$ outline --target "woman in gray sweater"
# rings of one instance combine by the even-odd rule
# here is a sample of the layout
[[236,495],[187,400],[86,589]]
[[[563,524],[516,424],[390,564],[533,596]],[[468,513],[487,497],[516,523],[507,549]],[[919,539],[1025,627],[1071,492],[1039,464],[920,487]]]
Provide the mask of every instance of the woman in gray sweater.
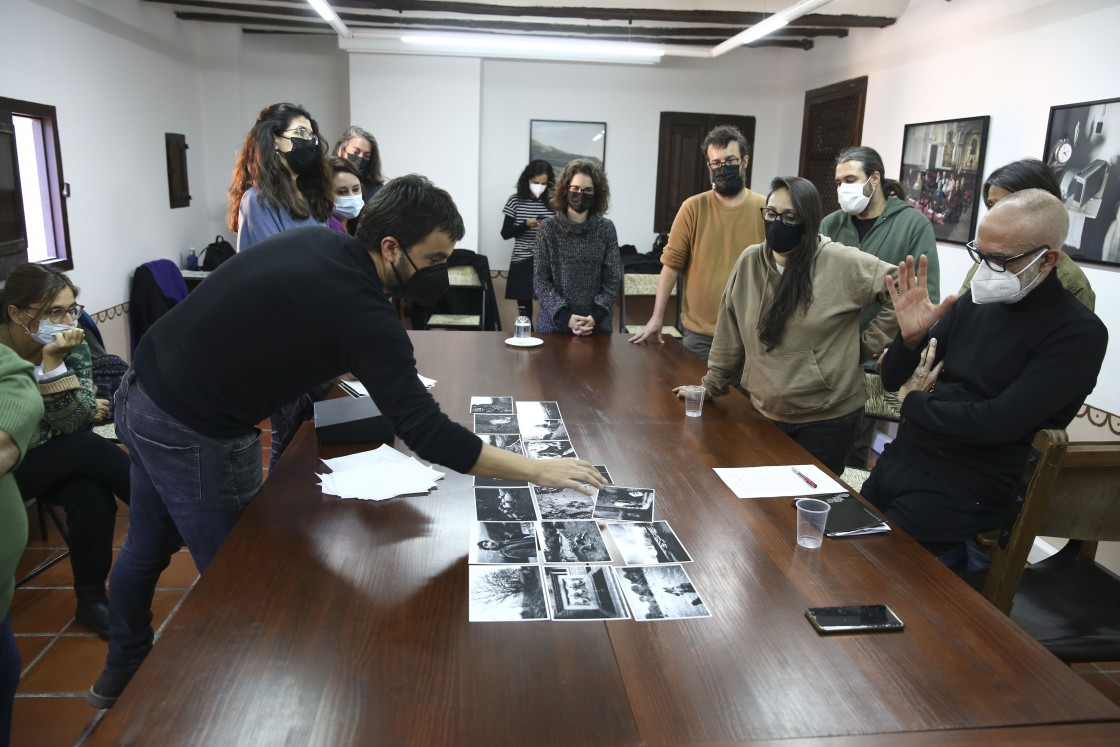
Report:
[[540,307],[537,329],[540,333],[567,331],[579,336],[611,331],[611,311],[621,283],[621,267],[616,230],[612,222],[604,217],[609,201],[609,189],[605,173],[593,161],[575,160],[568,164],[558,180],[551,202],[556,214],[542,222],[537,233],[534,284]]

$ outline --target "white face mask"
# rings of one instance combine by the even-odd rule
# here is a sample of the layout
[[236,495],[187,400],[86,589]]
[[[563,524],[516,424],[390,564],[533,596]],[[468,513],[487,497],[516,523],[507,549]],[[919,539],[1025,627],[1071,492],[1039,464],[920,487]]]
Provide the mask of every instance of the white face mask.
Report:
[[71,325],[61,324],[57,324],[41,318],[37,332],[31,332],[29,328],[24,326],[25,331],[34,339],[41,344],[45,346],[55,341],[55,335],[77,327],[76,323]]
[[360,194],[336,197],[334,212],[335,215],[343,218],[350,219],[357,217],[365,203]]
[[1040,268],[1032,280],[1023,285],[1021,276],[1031,268],[1041,257],[1045,256],[1046,251],[1041,251],[1037,257],[1017,273],[1006,272],[1000,273],[990,269],[985,262],[981,262],[972,280],[971,286],[973,302],[978,304],[997,303],[1015,303],[1021,300],[1040,283],[1043,276]]
[[[870,181],[870,177],[863,183],[842,183],[837,188],[837,194],[839,205],[844,212],[850,215],[858,215],[866,209],[872,196],[864,194],[864,187]],[[875,193],[873,187],[872,195]]]
[[548,184],[529,183],[529,189],[535,198],[539,198],[547,189]]

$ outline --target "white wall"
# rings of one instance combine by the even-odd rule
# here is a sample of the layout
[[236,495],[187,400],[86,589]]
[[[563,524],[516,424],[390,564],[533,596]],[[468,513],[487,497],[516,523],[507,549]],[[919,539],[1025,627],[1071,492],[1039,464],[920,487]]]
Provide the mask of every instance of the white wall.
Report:
[[388,178],[413,173],[423,174],[451,194],[465,221],[466,234],[459,246],[474,250],[479,248],[478,219],[480,116],[479,118],[481,62],[478,58],[457,58],[354,53],[350,58],[350,108],[352,123],[371,131],[377,138],[382,158],[383,173]]
[[[818,40],[802,85],[810,89],[862,75],[869,76],[863,143],[878,149],[891,176],[897,176],[905,124],[990,114],[991,118],[984,172],[1024,156],[1042,157],[1050,106],[1120,96],[1115,71],[1120,62],[1115,33],[1120,26],[1120,5],[1113,0],[976,0],[948,3],[943,0],[913,0],[904,16],[893,26],[883,30],[856,30],[845,40]],[[1120,333],[1120,271],[1083,263],[1083,268],[1097,294],[1096,311],[1114,333],[1098,384],[1087,402],[1112,413],[1120,412]],[[956,291],[971,263],[960,245],[939,244],[942,291]]]
[[155,11],[134,0],[106,0],[89,4],[59,0],[5,0],[0,28],[0,68],[3,72],[2,96],[56,106],[65,179],[73,192],[67,203],[70,238],[76,265],[71,277],[82,289],[81,301],[95,311],[127,300],[129,271],[146,260],[165,257],[178,261],[180,252],[214,233],[197,198],[189,208],[170,210],[167,186],[164,132],[185,133],[189,145],[188,170],[195,188],[203,172],[201,115],[197,95],[198,74],[193,61],[194,28],[178,22],[164,10]]

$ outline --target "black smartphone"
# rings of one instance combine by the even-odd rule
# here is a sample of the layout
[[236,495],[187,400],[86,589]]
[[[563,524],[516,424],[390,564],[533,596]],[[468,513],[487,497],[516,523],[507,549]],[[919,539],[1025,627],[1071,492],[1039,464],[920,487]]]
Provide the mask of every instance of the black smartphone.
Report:
[[900,630],[905,626],[898,616],[886,605],[860,605],[850,606],[810,608],[806,610],[806,616],[815,628],[821,633]]

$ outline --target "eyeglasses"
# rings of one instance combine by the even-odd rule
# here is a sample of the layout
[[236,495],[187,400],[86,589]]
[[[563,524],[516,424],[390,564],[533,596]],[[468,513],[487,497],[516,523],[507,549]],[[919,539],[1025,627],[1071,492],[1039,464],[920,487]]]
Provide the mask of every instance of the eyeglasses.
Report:
[[310,130],[301,126],[302,127],[286,130],[281,132],[281,136],[291,140],[285,133],[294,133],[295,137],[300,139],[309,140],[316,145],[318,144],[318,137]]
[[738,157],[729,157],[722,161],[714,160],[706,162],[707,166],[713,171],[719,169],[725,165],[736,167],[740,165],[742,161],[742,159]]
[[972,260],[977,264],[984,263],[991,271],[1002,273],[1007,271],[1007,265],[1042,250],[1048,250],[1052,248],[1050,245],[1042,245],[1028,251],[1008,257],[995,257],[984,254],[976,245],[976,240],[966,243],[966,248]]
[[568,193],[573,195],[581,193],[585,195],[591,196],[595,195],[594,188],[581,188],[573,186],[569,186]]
[[800,216],[793,212],[786,212],[780,213],[772,208],[768,207],[760,208],[760,210],[763,220],[767,222],[772,222],[780,219],[783,224],[789,226],[795,226],[800,224],[804,221]]
[[76,320],[82,313],[85,307],[80,304],[75,304],[69,307],[54,307],[44,310],[28,307],[20,309],[26,314],[34,319],[46,319],[55,324],[63,324],[67,316]]

